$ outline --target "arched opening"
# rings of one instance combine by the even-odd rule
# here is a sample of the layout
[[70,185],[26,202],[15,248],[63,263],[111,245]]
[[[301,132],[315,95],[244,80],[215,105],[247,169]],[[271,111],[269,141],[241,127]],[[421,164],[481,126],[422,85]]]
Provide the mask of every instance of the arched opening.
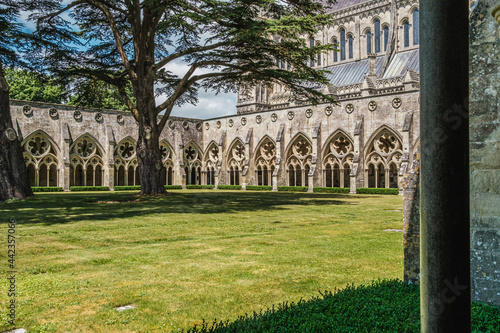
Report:
[[403,26],[403,30],[404,38],[403,36],[404,42],[404,47],[409,47],[410,44],[409,39],[409,34],[410,26],[408,21],[405,21]]
[[73,182],[73,186],[84,186],[84,175],[83,168],[81,164],[78,164],[76,167],[72,166],[72,172],[70,172],[72,175]]
[[197,178],[196,168],[193,167],[191,170],[191,174],[190,181],[189,185],[195,185],[197,181],[196,182]]
[[134,181],[135,175],[135,171],[133,166],[130,166],[128,169],[128,177],[127,182],[128,180],[128,186],[134,186],[135,184],[135,179]]
[[139,169],[138,165],[135,169],[134,180],[134,185],[141,185],[141,177],[139,171]]
[[[338,62],[338,52],[334,50],[333,53],[333,59],[334,63]],[[336,47],[338,47],[338,42],[336,38],[334,38],[332,42],[332,44]]]
[[390,166],[389,183],[389,187],[392,188],[398,188],[398,169],[397,167],[393,162]]
[[[310,48],[313,48],[315,44],[314,38],[311,37],[309,40]],[[310,61],[310,67],[314,67],[315,65],[315,61],[314,56],[311,56]]]
[[338,164],[335,164],[333,168],[333,187],[340,187],[340,169]]
[[375,53],[380,53],[381,51],[381,27],[380,20],[376,19],[374,23],[374,30],[375,48]]
[[304,177],[304,186],[309,186],[309,178],[308,174],[309,176],[310,167],[307,163],[305,166]]
[[52,164],[49,169],[49,186],[53,187],[58,186],[58,173],[57,168],[55,164]]
[[368,167],[368,187],[371,188],[375,188],[376,186],[375,168],[373,164],[370,164]]
[[89,165],[86,170],[86,181],[85,186],[95,186],[94,175],[94,167],[91,165]]
[[167,170],[165,166],[164,165],[160,171],[160,182],[165,185],[168,185],[167,180]]
[[332,178],[333,174],[332,173],[332,169],[330,164],[327,164],[325,170],[325,186],[328,187],[333,187],[333,183]]
[[349,59],[353,59],[354,54],[353,47],[353,39],[354,39],[352,35],[349,35],[348,40],[349,55]]
[[46,165],[44,164],[40,166],[39,171],[39,179],[38,186],[44,186],[42,187],[48,186],[48,170]]
[[268,186],[269,184],[269,177],[268,170],[267,166],[264,166],[263,171],[263,184],[264,186]]
[[379,163],[377,171],[378,175],[377,188],[384,188],[386,187],[385,180],[385,169],[383,165]]
[[346,59],[346,33],[345,29],[341,29],[340,32],[340,49],[341,57],[340,55],[341,61],[347,60]]
[[116,184],[119,186],[124,186],[125,184],[125,169],[123,165],[120,165],[117,171],[116,180]]
[[413,45],[419,45],[419,10],[417,9],[415,9],[413,13]]
[[344,167],[344,187],[346,188],[350,188],[350,177],[351,169],[349,164],[345,164]]
[[33,164],[29,164],[27,168],[28,170],[28,175],[29,183],[31,187],[35,187],[36,185],[36,172],[35,168]]
[[383,29],[384,46],[384,52],[387,51],[387,47],[389,38],[389,27],[387,26],[386,25]]
[[366,34],[367,44],[367,54],[371,54],[372,52],[372,33],[369,29]]
[[260,165],[257,168],[257,183],[259,186],[263,185],[263,178],[262,169]]
[[302,186],[302,170],[300,166],[301,165],[296,165],[295,174],[295,185],[292,186]]
[[295,170],[293,165],[290,165],[289,168],[289,186],[295,186]]

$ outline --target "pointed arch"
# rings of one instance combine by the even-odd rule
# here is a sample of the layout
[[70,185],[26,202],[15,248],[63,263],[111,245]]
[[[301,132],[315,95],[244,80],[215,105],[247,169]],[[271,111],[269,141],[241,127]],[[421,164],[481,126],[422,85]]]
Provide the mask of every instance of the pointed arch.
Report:
[[344,130],[339,128],[330,135],[323,145],[322,154],[323,159],[322,164],[324,186],[329,187],[349,187],[350,183],[350,171],[352,167],[354,155],[354,139]]
[[[219,146],[218,144],[215,140],[211,140],[207,145],[205,150],[203,154],[203,161],[206,161],[211,157],[209,156],[211,148],[215,147],[214,146],[218,148]],[[220,158],[220,151],[218,157]]]
[[185,144],[182,150],[182,154],[183,160],[186,176],[186,185],[201,185],[201,165],[202,151],[200,147],[193,140],[189,140],[187,144]]
[[59,148],[52,138],[45,132],[41,130],[36,130],[29,135],[22,141],[21,148],[22,146],[24,160],[28,170],[28,177],[31,186],[39,186],[43,187],[54,186],[58,186],[59,182],[59,168],[60,152]]
[[296,133],[290,141],[285,151],[285,156],[288,156],[289,153],[292,148],[293,144],[297,139],[301,137],[307,141],[312,148],[312,141],[304,132],[300,131],[301,132]]
[[332,139],[339,134],[341,134],[345,136],[351,143],[354,143],[354,138],[344,129],[339,127],[329,135],[327,139],[323,142],[322,147],[322,155],[320,156],[325,156],[325,154],[328,149],[328,147],[327,146]]
[[303,133],[299,131],[290,142],[286,150],[286,166],[288,177],[287,176],[289,186],[307,186],[309,179],[308,177],[312,162],[312,141]]
[[276,144],[274,140],[270,137],[268,135],[264,135],[261,139],[256,147],[254,161],[256,177],[257,181],[257,185],[261,185],[266,186],[272,185],[272,175],[276,167]]
[[90,133],[84,133],[77,138],[70,147],[70,186],[99,186],[103,185],[104,175],[104,168],[103,157],[105,151],[99,142]]

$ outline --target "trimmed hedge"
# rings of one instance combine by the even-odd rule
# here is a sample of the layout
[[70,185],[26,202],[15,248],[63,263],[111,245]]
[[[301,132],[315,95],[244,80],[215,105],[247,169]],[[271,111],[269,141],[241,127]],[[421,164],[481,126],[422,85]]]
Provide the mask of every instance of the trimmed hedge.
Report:
[[105,186],[72,186],[71,188],[70,186],[70,191],[108,191],[110,190],[109,187]]
[[166,185],[163,187],[167,190],[173,190],[182,189],[182,186],[180,185]]
[[35,192],[63,192],[63,188],[61,187],[32,187],[32,191]]
[[279,186],[278,189],[278,191],[283,192],[307,192],[309,188],[305,186],[295,186],[297,187],[289,186]]
[[272,186],[263,186],[247,185],[246,188],[246,190],[255,191],[272,191]]
[[[266,332],[270,333],[287,332],[421,332],[419,287],[398,280],[376,281],[367,285],[357,286],[348,286],[342,290],[320,292],[320,296],[307,300],[301,300],[296,303],[283,303],[266,310],[244,315],[233,321],[214,321],[211,325],[204,321],[202,325],[193,327],[187,330],[188,333],[235,333],[240,332],[251,333]],[[472,332],[500,332],[500,307],[472,302]]]
[[139,185],[135,185],[137,186],[115,186],[114,189],[116,191],[128,191],[137,190],[141,190],[141,186]]
[[242,186],[240,185],[218,185],[218,189],[223,190],[242,190]]
[[356,191],[357,194],[374,194],[393,195],[397,195],[399,194],[399,190],[396,188],[388,188],[390,189],[384,188],[357,188]]
[[313,190],[314,193],[349,193],[351,189],[347,188],[331,187],[314,187]]
[[213,185],[188,185],[187,184],[186,189],[214,189],[215,186]]

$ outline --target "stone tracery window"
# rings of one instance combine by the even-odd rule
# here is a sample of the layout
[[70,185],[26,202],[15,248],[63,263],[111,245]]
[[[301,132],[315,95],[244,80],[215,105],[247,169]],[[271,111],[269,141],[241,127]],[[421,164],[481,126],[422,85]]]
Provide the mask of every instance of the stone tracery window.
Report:
[[230,185],[240,185],[241,181],[241,174],[243,170],[244,164],[247,158],[244,144],[240,140],[236,139],[228,151],[228,166],[227,171],[228,169],[229,179]]
[[354,146],[351,140],[347,135],[340,131],[338,131],[326,144],[323,162],[323,176],[325,187],[350,187],[350,174],[352,167]]
[[286,163],[287,167],[288,179],[288,186],[308,186],[309,182],[308,175],[311,168],[312,158],[312,146],[310,142],[302,135],[298,135],[291,145],[288,151]]
[[43,132],[39,131],[27,139],[23,144],[23,155],[28,171],[30,186],[38,186],[43,187],[54,186],[58,186],[59,182],[59,176],[57,152],[56,147],[51,143],[51,139]]
[[402,146],[401,141],[396,134],[389,129],[385,128],[376,135],[368,147],[365,163],[366,163],[365,176],[367,180],[367,186],[377,188],[398,188],[399,184],[398,174],[402,158]]
[[160,144],[161,161],[162,161],[161,178],[163,185],[173,185],[173,156],[172,158],[173,151],[170,145],[165,141],[161,141]]
[[140,185],[140,176],[138,167],[138,163],[136,153],[136,141],[129,137],[124,139],[116,146],[114,154],[115,176],[115,185],[122,186],[131,186]]
[[206,185],[215,185],[215,176],[218,163],[221,157],[219,146],[213,141],[209,146],[206,153],[205,162]]
[[183,160],[185,169],[186,177],[186,185],[201,185],[201,157],[199,149],[192,142],[183,147]]
[[256,155],[255,160],[256,178],[258,186],[268,186],[272,185],[272,175],[276,167],[276,147],[274,143],[270,138],[266,137],[259,145],[255,152]]
[[104,177],[103,160],[103,153],[95,139],[88,135],[84,135],[72,144],[70,148],[70,186],[102,186]]

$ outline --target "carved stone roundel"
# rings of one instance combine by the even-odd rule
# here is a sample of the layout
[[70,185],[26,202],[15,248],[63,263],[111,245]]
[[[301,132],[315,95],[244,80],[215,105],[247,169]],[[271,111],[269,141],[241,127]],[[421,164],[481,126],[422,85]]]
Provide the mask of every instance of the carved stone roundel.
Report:
[[175,122],[173,120],[169,120],[168,123],[169,128],[173,130],[174,128],[175,130]]
[[307,118],[311,118],[313,114],[313,110],[311,109],[307,109],[306,112],[306,116]]
[[33,113],[33,111],[31,107],[29,106],[24,106],[23,109],[23,114],[26,116],[31,116]]
[[229,127],[233,127],[234,125],[234,121],[235,120],[231,119],[228,121]]
[[278,117],[276,113],[273,113],[271,116],[271,118],[272,122],[276,122]]
[[348,114],[351,114],[354,110],[354,105],[352,104],[347,104],[345,109]]
[[83,139],[78,143],[76,148],[78,155],[79,155],[83,157],[87,157],[91,156],[94,152],[96,148],[96,146],[90,141],[86,139]]
[[56,119],[58,116],[58,110],[54,108],[50,108],[52,109],[49,109],[49,115],[52,119]]
[[368,105],[368,109],[373,112],[374,111],[377,109],[377,103],[374,101],[370,101]]
[[184,121],[183,124],[183,128],[186,130],[190,129],[189,128],[189,123],[186,121]]
[[202,127],[203,127],[201,122],[198,122],[196,125],[196,127],[197,131],[201,132],[202,131]]
[[311,151],[311,147],[308,142],[304,139],[300,139],[294,144],[292,148],[295,156],[296,156],[301,159],[305,158],[309,155]]
[[394,98],[392,102],[392,106],[396,109],[400,108],[402,104],[402,102],[400,98]]
[[82,119],[82,113],[80,111],[76,110],[75,112],[74,110],[74,115],[73,115],[75,120],[77,120],[77,121]]
[[217,121],[216,125],[217,129],[221,128],[221,124],[222,126],[221,121]]
[[241,123],[244,127],[246,125],[247,121],[248,120],[244,117],[242,118],[241,119]]
[[8,139],[9,140],[13,142],[14,141],[17,139],[17,135],[14,129],[10,128],[8,128],[5,133],[5,134]]
[[333,113],[333,108],[331,106],[327,106],[325,109],[325,113],[328,117],[329,116]]
[[259,124],[262,122],[262,116],[261,115],[257,115],[256,118],[256,123]]
[[294,117],[294,112],[293,111],[289,111],[287,115],[289,120],[292,120]]
[[101,112],[97,112],[95,116],[95,120],[99,123],[103,121],[103,119],[104,119],[102,114]]
[[210,125],[207,121],[207,123],[205,123],[205,129],[208,130],[210,129]]
[[122,125],[123,123],[124,125],[124,119],[123,115],[117,115],[117,123]]
[[399,142],[396,136],[388,131],[383,131],[383,132],[379,134],[376,138],[374,143],[374,147],[377,152],[383,156],[387,156],[397,149],[399,149]]

